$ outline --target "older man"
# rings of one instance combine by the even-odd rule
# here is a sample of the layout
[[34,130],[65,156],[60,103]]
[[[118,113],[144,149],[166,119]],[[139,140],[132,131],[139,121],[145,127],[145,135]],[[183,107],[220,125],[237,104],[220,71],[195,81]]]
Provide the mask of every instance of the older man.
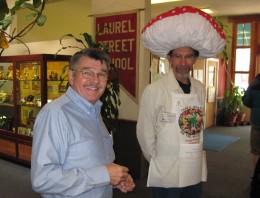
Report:
[[113,163],[115,157],[112,145],[112,140],[102,120],[100,112],[102,103],[98,100],[107,86],[108,66],[110,63],[110,59],[106,53],[98,49],[88,48],[76,53],[71,59],[68,73],[70,86],[64,95],[43,107],[37,116],[34,128],[34,133],[32,153],[31,177],[33,189],[41,194],[45,198],[68,198],[72,197],[83,198],[112,198],[112,187],[118,188],[123,192],[132,191],[135,185],[132,178],[128,173],[128,168],[117,164]]
[[150,164],[149,169],[147,185],[152,189],[153,198],[196,198],[201,197],[202,187],[202,181],[206,181],[207,173],[205,154],[203,150],[203,121],[205,101],[205,86],[200,82],[190,76],[192,68],[198,57],[212,57],[223,50],[225,43],[225,37],[222,31],[215,22],[212,17],[197,9],[189,6],[183,6],[171,10],[156,17],[147,24],[142,32],[141,38],[144,46],[154,54],[160,57],[166,57],[171,67],[169,73],[146,87],[142,95],[137,126],[137,137],[144,155]]

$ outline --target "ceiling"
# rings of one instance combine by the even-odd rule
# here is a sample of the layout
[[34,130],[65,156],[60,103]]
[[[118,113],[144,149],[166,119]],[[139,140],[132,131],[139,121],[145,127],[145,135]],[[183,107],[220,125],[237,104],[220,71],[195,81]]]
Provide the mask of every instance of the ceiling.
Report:
[[[245,15],[256,14],[260,14],[260,0],[179,0],[179,1],[167,3],[156,4],[152,4],[151,8],[151,12],[152,18],[162,13],[179,6],[192,6],[200,9],[203,8],[210,8],[214,12],[211,16],[226,16]],[[50,3],[55,2],[62,1],[64,0],[49,0],[46,2]],[[7,0],[10,1],[15,1],[13,0]],[[120,0],[123,1],[125,0]]]
[[243,15],[256,14],[260,14],[260,0],[182,0],[184,1],[179,1],[175,2],[158,4],[153,4],[151,10],[152,17],[154,17],[164,12],[179,6],[192,6],[200,9],[203,8],[210,8],[214,12],[211,16],[226,16]]

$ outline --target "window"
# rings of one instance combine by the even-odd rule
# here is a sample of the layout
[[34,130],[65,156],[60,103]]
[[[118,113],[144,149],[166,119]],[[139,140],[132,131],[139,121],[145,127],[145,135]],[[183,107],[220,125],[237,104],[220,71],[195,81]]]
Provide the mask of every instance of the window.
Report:
[[245,23],[241,24],[237,24],[237,46],[250,46],[251,34],[251,23]]
[[249,83],[250,62],[251,50],[251,23],[238,23],[236,29],[236,38],[235,53],[234,80],[235,86],[238,86],[240,91],[247,88]]

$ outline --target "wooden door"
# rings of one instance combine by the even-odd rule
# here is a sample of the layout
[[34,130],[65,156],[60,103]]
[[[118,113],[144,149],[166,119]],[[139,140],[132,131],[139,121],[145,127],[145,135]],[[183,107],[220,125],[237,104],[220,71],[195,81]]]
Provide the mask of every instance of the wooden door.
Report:
[[217,109],[217,99],[218,79],[218,69],[219,63],[218,59],[207,59],[206,62],[206,107],[206,122],[205,127],[207,128],[216,125]]
[[205,123],[205,128],[216,125],[217,107],[217,99],[218,79],[218,67],[219,63],[218,59],[198,59],[194,65],[192,73],[193,77],[199,80],[205,85],[206,93],[206,101],[205,110],[206,114]]

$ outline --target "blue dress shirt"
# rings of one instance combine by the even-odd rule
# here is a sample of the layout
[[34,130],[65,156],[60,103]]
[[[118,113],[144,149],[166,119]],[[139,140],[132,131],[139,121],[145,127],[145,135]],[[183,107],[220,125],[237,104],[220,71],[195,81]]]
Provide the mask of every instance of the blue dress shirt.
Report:
[[41,193],[42,197],[47,198],[75,197],[80,198],[112,198],[112,188],[109,175],[105,165],[114,161],[115,157],[112,144],[112,139],[107,130],[102,120],[100,112],[102,103],[99,101],[94,105],[84,99],[70,87],[66,93],[59,98],[50,103],[46,104],[41,110],[37,116],[33,131],[34,131],[31,166],[31,176],[32,186],[35,191]]

